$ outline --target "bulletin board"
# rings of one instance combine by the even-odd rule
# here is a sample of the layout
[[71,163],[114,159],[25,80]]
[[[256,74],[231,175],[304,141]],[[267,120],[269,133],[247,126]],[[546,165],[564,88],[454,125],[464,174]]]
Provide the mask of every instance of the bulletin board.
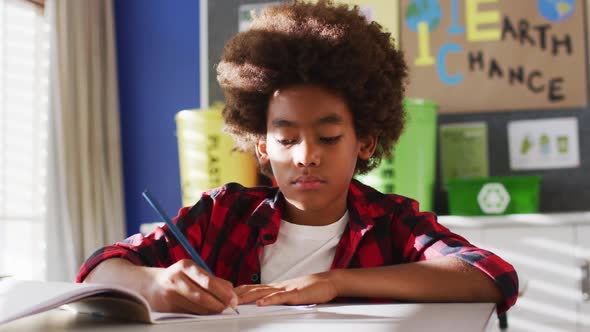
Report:
[[[545,93],[543,98],[524,98],[516,103],[504,103],[498,100],[528,93],[526,87],[488,96],[482,87],[471,93],[457,92],[448,92],[446,96],[462,100],[461,108],[443,107],[438,119],[439,124],[482,122],[486,124],[488,133],[489,171],[490,176],[520,175],[537,174],[543,176],[540,207],[542,212],[585,211],[590,210],[590,131],[582,128],[590,128],[590,110],[587,105],[588,85],[588,62],[587,41],[578,46],[579,39],[588,40],[587,35],[572,38],[572,44],[578,57],[563,66],[567,72],[573,71],[576,75],[573,79],[579,85],[573,89],[562,87],[561,93],[567,93],[567,97],[560,102],[548,102]],[[514,171],[510,169],[507,135],[507,126],[512,121],[556,117],[577,117],[579,125],[580,167],[573,168],[531,171]],[[223,95],[217,83],[215,67],[221,56],[225,42],[239,31],[239,9],[241,5],[264,3],[273,1],[233,0],[213,1],[201,0],[201,30],[204,34],[201,41],[201,51],[202,71],[201,75],[202,99],[205,104],[223,100]],[[441,0],[436,2],[447,4],[473,2],[483,3],[480,10],[493,10],[495,2],[508,2],[515,8],[520,8],[525,3],[534,7],[539,1],[483,0]],[[435,212],[444,214],[446,210],[446,194],[440,180],[440,175],[436,175],[439,179],[435,196]],[[413,97],[420,97],[436,100],[443,97],[431,94],[436,89],[432,87],[419,89],[414,85],[410,85],[407,95]],[[572,20],[588,10],[584,1],[572,0],[575,7],[571,14]],[[406,60],[411,59],[411,51],[404,49],[403,21],[398,19],[401,43],[406,55]],[[554,72],[549,76],[547,68],[543,68],[544,78],[562,75],[564,79],[563,83],[572,82],[568,76],[560,71]],[[405,15],[408,0],[400,0],[399,5],[399,16]],[[467,101],[473,98],[479,98],[482,93],[485,97],[477,102]],[[512,60],[502,58],[502,66],[506,66]],[[449,67],[448,74],[457,74],[456,69]],[[417,77],[413,75],[409,84],[415,84]],[[518,23],[518,16],[511,16],[514,21]],[[449,26],[443,19],[440,26]],[[518,42],[512,41],[514,47],[519,48]],[[551,62],[549,67],[557,67],[556,63]],[[492,52],[484,49],[486,56]],[[501,84],[508,85],[503,81],[497,79]],[[584,21],[583,30],[588,28]],[[533,7],[529,10],[533,12],[537,8]],[[534,76],[535,84],[538,78]]]
[[587,60],[585,43],[584,6],[583,0],[542,0],[536,1],[492,0],[472,0],[468,1],[450,0],[401,0],[400,19],[402,44],[410,70],[410,82],[407,92],[408,96],[418,96],[439,101],[440,113],[468,113],[547,109],[556,110],[575,107],[584,107],[587,103],[587,81],[585,75],[579,74],[587,72]]
[[[571,0],[573,12],[569,14],[571,19],[576,19],[581,22],[575,23],[576,38],[571,40],[574,49],[584,56],[563,64],[556,59],[542,68],[558,69],[554,73],[555,77],[563,77],[563,84],[572,77],[575,83],[573,94],[569,93],[570,89],[563,89],[558,92],[567,96],[557,102],[531,98],[529,89],[521,87],[512,91],[507,90],[489,95],[485,89],[469,93],[455,93],[449,90],[447,95],[462,101],[453,106],[449,104],[442,107],[439,113],[439,125],[480,122],[486,123],[488,135],[489,176],[534,175],[540,175],[542,179],[539,208],[543,212],[590,211],[590,131],[586,130],[590,125],[590,108],[588,104],[588,91],[589,64],[588,44],[590,33],[588,22],[590,11],[585,1]],[[554,119],[574,116],[578,122],[578,129],[580,162],[577,167],[533,170],[514,170],[510,168],[508,128],[512,122],[523,120]],[[442,181],[442,169],[437,167],[437,188],[435,196],[436,212],[443,214],[447,213],[447,194]],[[537,5],[544,1],[510,1],[516,10],[525,3],[529,6],[527,12],[540,16]],[[495,3],[500,3],[505,0],[476,1],[483,4],[481,10],[493,10]],[[520,97],[527,100],[505,104],[505,99]],[[408,54],[404,42],[404,28],[400,27],[402,49]],[[409,89],[409,93],[428,98],[427,93]],[[404,15],[404,0],[401,1],[400,15]],[[539,54],[539,48],[532,47],[533,54]],[[496,99],[493,107],[489,107],[490,99]],[[519,23],[519,17],[511,14],[512,19]],[[439,166],[441,158],[439,148],[437,157]],[[449,4],[456,2],[450,0],[439,2]],[[469,98],[468,105],[463,102]],[[405,24],[400,18],[400,25]],[[517,45],[523,49],[528,47]],[[457,1],[462,4],[467,1]]]

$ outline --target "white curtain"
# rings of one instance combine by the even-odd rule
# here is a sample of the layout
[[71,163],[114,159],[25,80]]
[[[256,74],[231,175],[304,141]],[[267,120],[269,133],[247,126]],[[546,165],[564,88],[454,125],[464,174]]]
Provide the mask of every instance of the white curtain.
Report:
[[47,279],[72,281],[83,261],[99,247],[122,239],[124,235],[124,221],[118,91],[113,6],[112,0],[88,0],[82,1],[50,0],[46,3],[49,19],[51,40],[50,83],[50,96],[51,146],[48,175],[49,179],[47,234]]

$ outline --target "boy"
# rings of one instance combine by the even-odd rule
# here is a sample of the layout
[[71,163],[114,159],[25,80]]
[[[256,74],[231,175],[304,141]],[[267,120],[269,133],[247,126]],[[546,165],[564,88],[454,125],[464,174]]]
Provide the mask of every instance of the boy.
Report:
[[383,156],[388,156],[403,128],[404,114],[401,106],[406,76],[406,67],[402,53],[394,48],[389,35],[376,23],[368,23],[358,10],[323,2],[312,4],[296,2],[270,8],[254,20],[251,29],[237,35],[228,42],[218,69],[218,80],[225,93],[226,103],[223,114],[227,129],[242,150],[254,150],[263,172],[274,177],[279,188],[245,188],[237,184],[230,184],[205,192],[194,207],[181,209],[175,221],[215,274],[211,276],[195,265],[165,225],[145,237],[137,234],[120,243],[100,249],[82,267],[76,281],[116,283],[132,288],[143,294],[155,310],[191,312],[201,314],[217,313],[229,306],[254,302],[259,305],[321,303],[348,298],[372,300],[496,302],[501,314],[516,301],[518,279],[513,267],[492,253],[478,248],[439,224],[433,214],[419,211],[416,201],[396,195],[385,195],[352,179],[354,173],[364,173],[375,167]]

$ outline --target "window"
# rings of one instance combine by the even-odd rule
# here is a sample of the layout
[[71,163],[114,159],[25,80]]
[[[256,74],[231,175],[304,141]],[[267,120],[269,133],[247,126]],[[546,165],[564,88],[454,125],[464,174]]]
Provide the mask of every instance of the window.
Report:
[[46,193],[48,124],[49,29],[42,8],[28,1],[18,0],[0,0],[0,275],[10,275],[22,279],[45,279],[45,197]]

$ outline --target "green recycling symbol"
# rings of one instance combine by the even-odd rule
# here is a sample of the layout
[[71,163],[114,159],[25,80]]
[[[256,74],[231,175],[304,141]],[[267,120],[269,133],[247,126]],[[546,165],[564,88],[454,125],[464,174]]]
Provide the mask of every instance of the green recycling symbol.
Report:
[[483,186],[478,195],[478,202],[481,209],[484,213],[489,214],[496,214],[503,213],[509,205],[510,201],[510,196],[503,184],[499,183],[488,183]]

